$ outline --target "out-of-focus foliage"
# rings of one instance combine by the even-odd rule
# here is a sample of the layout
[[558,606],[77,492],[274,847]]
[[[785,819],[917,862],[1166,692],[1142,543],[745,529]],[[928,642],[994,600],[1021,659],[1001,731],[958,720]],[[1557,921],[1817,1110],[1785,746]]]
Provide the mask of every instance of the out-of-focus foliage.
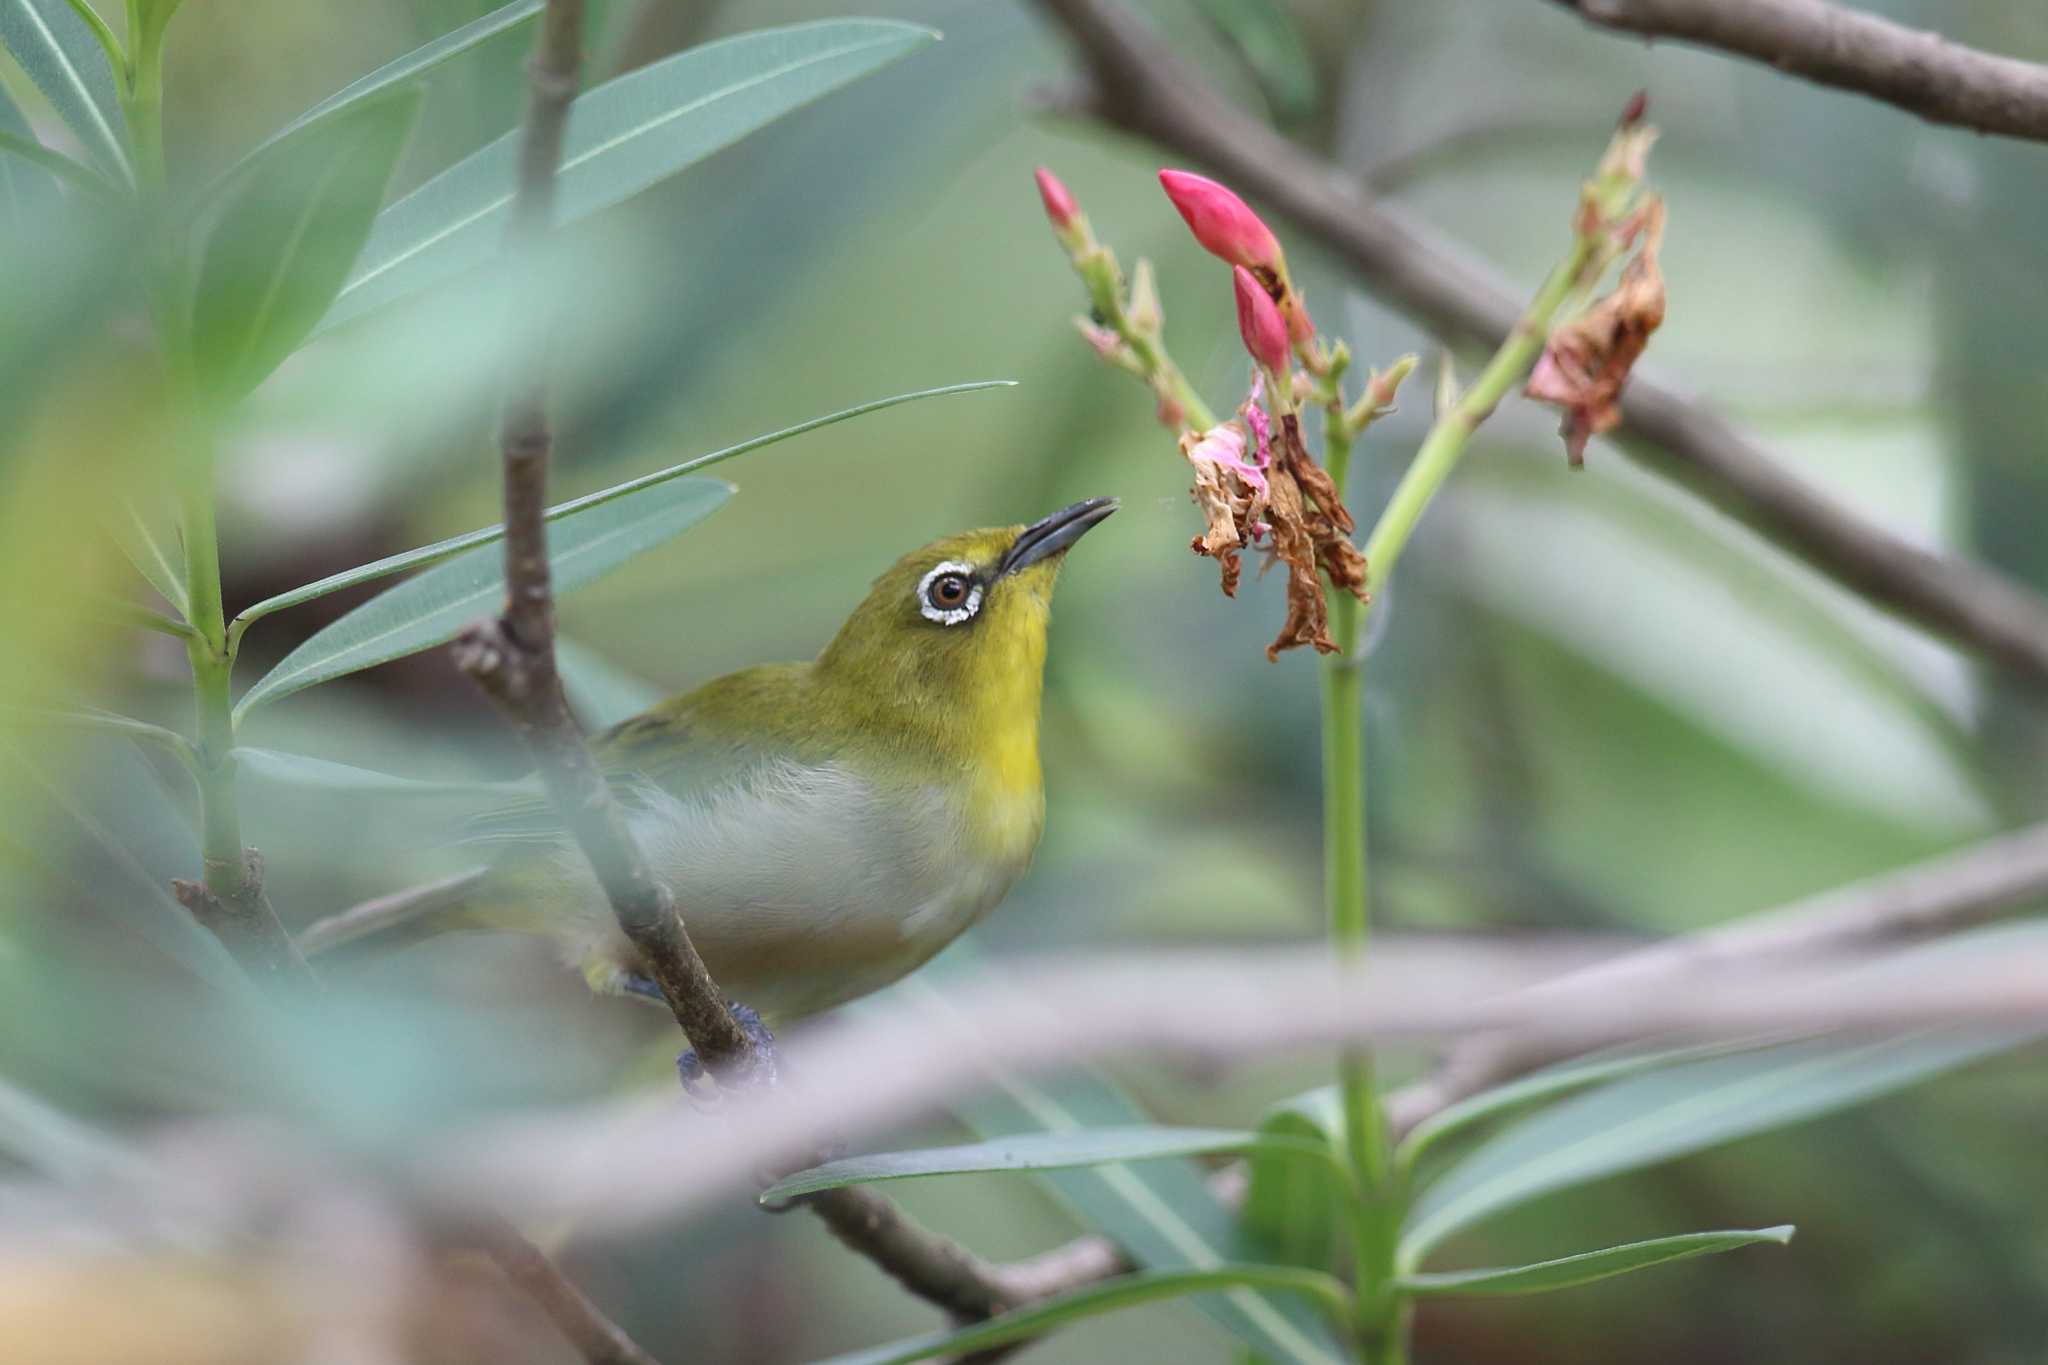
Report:
[[[1044,724],[1050,825],[1034,871],[981,935],[990,956],[1072,944],[1317,935],[1316,705],[1307,660],[1263,661],[1279,585],[1248,579],[1233,605],[1184,551],[1190,524],[1175,459],[1143,405],[1071,337],[1072,286],[1035,210],[1028,167],[1054,161],[1100,225],[1157,262],[1178,354],[1218,400],[1243,386],[1227,288],[1157,196],[1150,149],[1027,113],[1020,93],[1061,70],[1061,51],[1024,7],[924,0],[862,11],[944,29],[947,39],[735,146],[709,136],[662,163],[702,162],[563,233],[572,288],[549,276],[563,498],[881,394],[1002,375],[1020,388],[877,414],[757,453],[724,471],[744,494],[704,525],[568,600],[571,693],[595,717],[637,707],[640,677],[674,688],[747,663],[812,653],[879,570],[905,548],[966,525],[1016,523],[1088,494],[1121,495],[1126,510],[1070,564],[1059,593]],[[1684,931],[1960,843],[2038,809],[2041,707],[1595,444],[1584,475],[1563,469],[1548,415],[1512,403],[1484,430],[1380,607],[1368,710],[1375,914],[1404,926]],[[1527,289],[1556,254],[1576,182],[1627,92],[1649,87],[1660,126],[1671,314],[1646,363],[1740,412],[1803,477],[1923,541],[1981,555],[2043,588],[2039,253],[2048,150],[1980,141],[1701,52],[1596,36],[1554,5],[1158,2],[1148,12],[1225,92],[1259,105]],[[173,760],[112,735],[9,736],[0,772],[0,1078],[100,1130],[242,1105],[315,1121],[363,1160],[455,1115],[602,1094],[670,1034],[657,1014],[599,1000],[528,943],[465,935],[381,960],[291,1033],[162,889],[198,867],[187,784]],[[1994,1063],[1848,1115],[1533,1203],[1457,1233],[1445,1262],[1507,1267],[1669,1230],[1798,1221],[1794,1249],[1716,1258],[1549,1300],[1426,1306],[1417,1358],[2020,1362],[2048,1335],[2048,1198],[2035,1175],[2039,1069]],[[0,702],[105,707],[186,729],[191,695],[178,639],[109,628],[68,600],[149,594],[179,595],[181,551],[158,480],[176,425],[144,383],[129,227],[38,168],[0,152],[0,258],[36,264],[0,272]],[[315,319],[228,288],[196,296],[240,327],[225,387],[258,383],[226,433],[219,480],[229,611],[498,518],[489,428],[503,346],[528,295],[485,269],[360,317],[347,295],[314,343],[262,373]],[[516,776],[493,722],[438,653],[421,653],[247,715],[245,780],[244,828],[290,925],[463,863],[447,845],[470,784]],[[755,1216],[737,1193],[731,1218],[627,1248],[566,1245],[571,1265],[658,1355],[788,1362],[927,1329],[931,1316],[800,1221]],[[196,192],[315,102],[389,60],[493,12],[482,0],[182,7],[167,75],[169,162]],[[1121,1192],[1092,1171],[1059,1176],[1059,1208],[1022,1178],[902,1185],[910,1209],[991,1257],[1022,1256],[1147,1205],[1147,1189],[1200,1190],[1192,1165],[1147,1163]],[[0,69],[0,124],[125,175],[119,102],[78,53],[98,50],[63,0],[0,0],[0,40],[40,14],[67,40]],[[428,198],[444,169],[505,158],[528,29],[510,24],[436,69],[393,185]],[[1165,1304],[1068,1328],[1028,1358],[1233,1360],[1234,1345],[1191,1305]],[[1153,1121],[1255,1128],[1275,1100],[1324,1080],[1319,1060],[1215,1083],[1140,1070],[1122,1078]],[[1316,314],[1374,356],[1432,345],[1279,223]],[[1888,8],[1962,39],[2048,60],[2048,36],[2018,8],[1918,1]],[[244,686],[367,600],[361,585],[281,612],[245,640]],[[1419,400],[1373,430],[1354,467],[1352,506],[1376,508],[1428,422]],[[698,38],[843,15],[809,0],[711,8]],[[262,1289],[199,1261],[161,1302],[264,1305]],[[624,1],[592,6],[600,71],[635,24]],[[1670,1088],[1755,1059],[1717,1057],[1618,1084]],[[1492,1139],[1597,1119],[1595,1091]],[[1296,1313],[1301,1299],[1240,1289],[1203,1309]],[[410,795],[309,763],[454,784]],[[0,1130],[63,1134],[63,1123],[0,1103]],[[980,1117],[990,1132],[1047,1126],[1014,1107]],[[626,200],[656,175],[624,173],[589,204]],[[1300,29],[1300,53],[1259,36],[1279,13]],[[462,264],[485,261],[497,234],[480,228]]]

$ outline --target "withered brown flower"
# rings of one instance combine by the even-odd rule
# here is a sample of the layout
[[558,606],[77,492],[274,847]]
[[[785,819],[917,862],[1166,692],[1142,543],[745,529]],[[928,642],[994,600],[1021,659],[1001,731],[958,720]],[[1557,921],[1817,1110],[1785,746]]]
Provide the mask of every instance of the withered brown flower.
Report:
[[1616,288],[1574,319],[1554,329],[1523,391],[1528,397],[1560,407],[1565,412],[1560,427],[1571,465],[1580,468],[1589,437],[1611,430],[1621,422],[1620,395],[1630,373],[1666,312],[1666,293],[1657,258],[1665,220],[1662,200],[1654,195],[1614,231],[1622,240],[1639,239],[1637,254],[1626,264]]

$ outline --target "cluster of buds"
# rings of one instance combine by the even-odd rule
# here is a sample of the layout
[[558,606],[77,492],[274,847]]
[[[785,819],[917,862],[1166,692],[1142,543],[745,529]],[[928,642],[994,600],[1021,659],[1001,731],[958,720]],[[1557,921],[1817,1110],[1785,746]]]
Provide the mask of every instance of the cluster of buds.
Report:
[[1665,220],[1662,197],[1642,190],[1649,155],[1657,130],[1643,121],[1645,101],[1640,94],[1630,102],[1593,177],[1583,185],[1574,220],[1579,289],[1590,292],[1617,258],[1634,249],[1615,289],[1569,321],[1553,329],[1523,392],[1529,397],[1559,407],[1564,413],[1560,428],[1572,467],[1582,467],[1587,440],[1621,423],[1620,396],[1628,376],[1666,313],[1666,295],[1658,260]]
[[1147,380],[1193,474],[1192,496],[1204,515],[1205,531],[1190,542],[1196,552],[1218,561],[1224,594],[1233,596],[1241,578],[1240,551],[1261,546],[1288,569],[1288,619],[1267,655],[1305,645],[1333,653],[1323,583],[1366,600],[1366,561],[1350,539],[1356,526],[1331,475],[1310,455],[1302,432],[1302,404],[1311,401],[1327,410],[1327,430],[1346,444],[1389,404],[1412,359],[1372,378],[1356,405],[1346,405],[1341,380],[1350,356],[1342,341],[1325,346],[1290,275],[1279,239],[1238,195],[1213,180],[1184,171],[1162,170],[1159,183],[1200,244],[1230,267],[1240,335],[1254,364],[1249,392],[1232,417],[1217,422],[1166,354],[1157,288],[1149,263],[1139,261],[1126,297],[1112,254],[1095,239],[1074,197],[1056,177],[1041,167],[1036,180],[1047,216],[1089,292],[1093,315],[1076,320],[1083,336],[1102,358]]

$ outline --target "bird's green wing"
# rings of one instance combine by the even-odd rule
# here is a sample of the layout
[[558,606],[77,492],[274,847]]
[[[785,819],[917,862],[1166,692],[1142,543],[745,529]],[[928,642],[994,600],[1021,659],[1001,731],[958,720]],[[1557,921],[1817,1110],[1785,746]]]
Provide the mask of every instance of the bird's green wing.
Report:
[[[758,718],[783,716],[804,706],[802,665],[769,665],[721,677],[689,693],[665,701],[594,736],[589,747],[627,813],[644,808],[653,788],[680,796],[726,784],[790,748],[772,720],[763,725]],[[538,787],[532,795],[479,814],[465,825],[463,842],[499,845],[559,840],[562,826]]]

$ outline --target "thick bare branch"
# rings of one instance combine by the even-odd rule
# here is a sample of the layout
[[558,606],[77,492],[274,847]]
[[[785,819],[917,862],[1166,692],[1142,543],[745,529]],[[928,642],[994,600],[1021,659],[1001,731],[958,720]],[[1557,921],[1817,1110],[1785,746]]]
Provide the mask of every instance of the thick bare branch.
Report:
[[1552,0],[1597,26],[1649,38],[1669,38],[1746,57],[1822,85],[1859,93],[1894,105],[1931,122],[2019,138],[2048,141],[2048,66],[1985,52],[1826,0]]
[[[1355,267],[1378,295],[1437,332],[1494,347],[1509,333],[1519,313],[1519,299],[1455,247],[1366,195],[1354,179],[1220,101],[1138,21],[1110,0],[1039,0],[1073,39],[1091,77],[1087,106],[1107,121],[1215,168],[1236,188],[1273,205]],[[1749,433],[1701,404],[1639,373],[1624,395],[1624,446],[1632,455],[1861,595],[1936,634],[1998,661],[2037,683],[2048,683],[2048,601],[1977,565],[1925,550],[1857,516],[1812,486],[1786,473]]]

